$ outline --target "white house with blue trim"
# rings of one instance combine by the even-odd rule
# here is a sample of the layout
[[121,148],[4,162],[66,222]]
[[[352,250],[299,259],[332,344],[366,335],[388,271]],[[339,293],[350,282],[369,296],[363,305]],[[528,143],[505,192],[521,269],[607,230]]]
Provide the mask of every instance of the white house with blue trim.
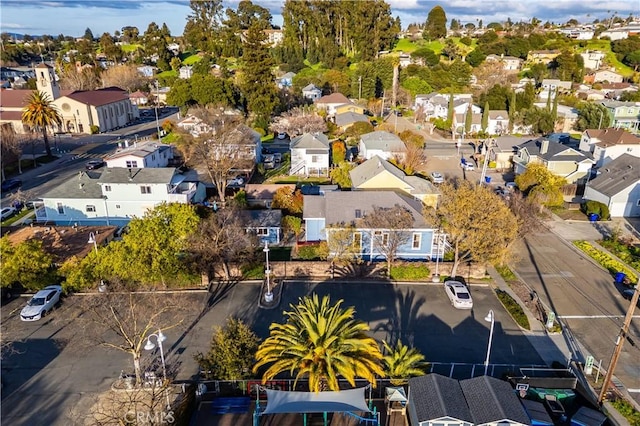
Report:
[[280,242],[281,233],[282,211],[278,209],[270,209],[266,210],[245,210],[241,211],[240,216],[247,232],[251,232],[256,234],[260,245],[264,245],[265,242],[271,244],[279,244]]
[[134,217],[142,217],[147,210],[151,210],[162,203],[179,203],[202,202],[207,194],[204,186],[198,182],[196,173],[184,174],[173,168],[106,168],[98,171],[83,171],[42,196],[42,206],[36,211],[36,220],[59,225],[125,225]]
[[[386,258],[377,247],[380,239],[384,240],[385,235],[394,232],[403,232],[406,236],[405,241],[397,250],[396,257],[405,260],[422,260],[435,259],[438,251],[436,240],[443,237],[432,225],[427,223],[422,214],[422,203],[415,198],[392,191],[332,191],[314,195],[304,195],[303,217],[306,241],[326,241],[331,238],[332,229],[340,229],[353,228],[353,241],[359,248],[358,254],[363,260],[382,261]],[[371,229],[363,227],[362,220],[366,215],[372,213],[375,208],[392,208],[396,206],[403,207],[410,212],[414,220],[411,228],[402,230],[390,229]],[[441,249],[438,258],[442,257]]]

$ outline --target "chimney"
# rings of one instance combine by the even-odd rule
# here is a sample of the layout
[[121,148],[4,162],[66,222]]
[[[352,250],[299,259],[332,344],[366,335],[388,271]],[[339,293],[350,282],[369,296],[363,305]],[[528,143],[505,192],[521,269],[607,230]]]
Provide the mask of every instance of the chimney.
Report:
[[540,154],[546,154],[548,150],[549,141],[547,140],[543,140],[541,141]]

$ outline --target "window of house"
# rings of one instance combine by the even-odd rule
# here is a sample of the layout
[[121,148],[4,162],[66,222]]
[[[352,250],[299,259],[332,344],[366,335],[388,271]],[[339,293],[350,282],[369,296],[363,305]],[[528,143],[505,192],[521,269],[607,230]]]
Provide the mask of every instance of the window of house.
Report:
[[640,206],[640,199],[638,200],[637,201],[636,205],[639,206]]
[[421,234],[419,233],[413,233],[412,240],[412,249],[418,250],[421,246]]
[[120,209],[122,207],[119,205],[120,204],[116,205],[115,206],[116,209]]
[[362,233],[360,232],[354,232],[353,237],[353,243],[356,248],[361,249],[362,245]]
[[381,243],[381,245],[387,245],[388,243],[389,234],[388,233],[384,233],[381,231],[374,231],[374,237],[375,237],[377,241]]
[[151,159],[154,160],[155,160],[155,154],[152,154],[152,155]]
[[126,167],[129,168],[137,168],[137,160],[129,160],[131,161],[126,161]]
[[95,212],[96,210],[95,206],[93,205],[86,205],[85,210],[87,212]]
[[387,233],[383,233],[382,238],[382,245],[387,245],[389,241],[389,234]]
[[358,218],[362,218],[362,211],[360,209],[356,209],[355,212],[355,217]]
[[257,235],[260,236],[267,236],[269,235],[268,228],[257,228]]
[[319,162],[319,156],[315,155],[312,155],[311,161],[313,162],[311,163],[315,163]]
[[151,186],[141,186],[141,194],[151,194]]
[[107,192],[111,192],[111,186],[109,185],[105,185],[104,187],[104,191]]
[[63,204],[59,202],[58,204],[57,202],[57,208],[58,214],[63,215],[65,214],[64,208]]

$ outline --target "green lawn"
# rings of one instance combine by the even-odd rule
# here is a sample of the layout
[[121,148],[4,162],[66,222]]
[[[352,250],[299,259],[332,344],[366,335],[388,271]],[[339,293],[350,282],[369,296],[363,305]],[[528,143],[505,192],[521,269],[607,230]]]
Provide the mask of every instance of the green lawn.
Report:
[[164,71],[156,75],[157,78],[170,78],[174,77],[177,78],[178,76],[178,72],[173,70],[168,70],[170,71]]
[[124,44],[120,46],[122,50],[124,53],[128,53],[136,51],[136,50],[141,48],[143,47],[139,44]]
[[410,53],[418,49],[419,47],[417,44],[413,42],[408,39],[400,39],[394,48],[393,51],[400,51],[408,53]]
[[589,40],[585,47],[576,46],[577,53],[582,53],[588,50],[598,50],[604,52],[606,55],[606,62],[608,63],[616,69],[616,71],[625,77],[630,77],[634,74],[633,68],[627,66],[619,61],[616,56],[611,50],[611,46],[609,41],[605,40]]
[[182,61],[183,64],[186,65],[192,65],[195,63],[200,61],[201,59],[201,57],[196,54],[192,54],[189,56],[185,57]]
[[309,64],[311,63],[306,59],[305,58],[304,63],[305,65],[310,68],[316,71],[324,67],[322,63],[321,62],[313,65]]

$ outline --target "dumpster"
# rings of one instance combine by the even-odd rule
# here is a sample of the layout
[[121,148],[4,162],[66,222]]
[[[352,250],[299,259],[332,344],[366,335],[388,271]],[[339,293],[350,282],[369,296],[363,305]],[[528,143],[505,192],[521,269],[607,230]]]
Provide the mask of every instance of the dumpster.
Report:
[[621,272],[619,272],[615,274],[615,283],[620,284],[624,283],[625,277],[626,279],[626,274]]
[[489,176],[485,176],[485,182],[486,184],[490,184],[491,182],[491,177]]
[[589,214],[589,222],[595,222],[599,220],[599,215],[595,213]]

